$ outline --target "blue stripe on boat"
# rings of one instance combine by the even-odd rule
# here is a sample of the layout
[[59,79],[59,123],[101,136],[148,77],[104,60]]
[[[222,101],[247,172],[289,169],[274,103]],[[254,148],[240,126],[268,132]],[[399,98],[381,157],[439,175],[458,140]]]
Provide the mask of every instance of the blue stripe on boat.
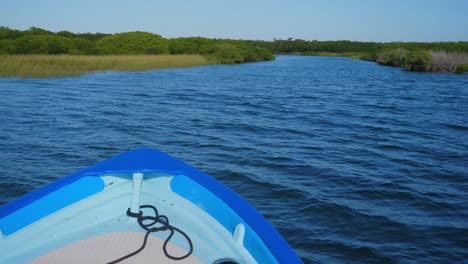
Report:
[[104,183],[100,177],[83,177],[72,184],[66,185],[59,189],[37,199],[0,219],[0,228],[3,234],[7,236],[50,214],[51,214],[67,206],[101,191],[104,189]]
[[266,249],[257,234],[246,223],[243,219],[221,200],[206,189],[189,178],[185,176],[175,176],[171,182],[171,190],[190,201],[206,212],[215,219],[228,230],[231,234],[234,232],[236,225],[240,223],[244,224],[245,228],[244,246],[255,259],[260,263],[275,263],[278,261],[270,254],[268,254],[269,250]]

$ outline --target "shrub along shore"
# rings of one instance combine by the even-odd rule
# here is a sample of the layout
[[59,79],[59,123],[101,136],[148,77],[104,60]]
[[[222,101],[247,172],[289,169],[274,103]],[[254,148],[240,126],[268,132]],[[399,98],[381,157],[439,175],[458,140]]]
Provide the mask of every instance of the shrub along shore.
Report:
[[0,77],[38,77],[61,76],[75,76],[88,72],[104,70],[128,70],[132,71],[149,69],[193,66],[219,63],[226,64],[232,64],[270,60],[274,59],[273,53],[265,48],[253,45],[243,40],[211,39],[199,37],[165,39],[159,35],[146,32],[129,32],[112,34],[92,33],[74,33],[67,31],[54,32],[34,27],[24,31],[0,27]]
[[450,72],[461,73],[468,72],[468,42],[394,42],[386,43],[346,41],[308,41],[291,38],[287,40],[263,41],[250,41],[251,44],[266,48],[274,53],[287,54],[297,54],[319,56],[341,56],[373,61],[383,65],[402,67],[409,71],[432,72]]
[[468,42],[393,42],[389,43],[342,41],[309,41],[291,38],[286,40],[262,41],[219,39],[195,37],[166,39],[159,35],[146,32],[129,32],[112,34],[94,33],[73,33],[68,31],[52,32],[44,29],[33,27],[27,30],[17,30],[0,26],[0,78],[13,76],[26,77],[74,76],[89,72],[107,70],[127,70],[134,71],[159,68],[182,67],[220,63],[227,64],[273,60],[273,53],[327,56],[341,56],[373,61],[383,65],[402,67],[410,71],[463,73],[468,71]]

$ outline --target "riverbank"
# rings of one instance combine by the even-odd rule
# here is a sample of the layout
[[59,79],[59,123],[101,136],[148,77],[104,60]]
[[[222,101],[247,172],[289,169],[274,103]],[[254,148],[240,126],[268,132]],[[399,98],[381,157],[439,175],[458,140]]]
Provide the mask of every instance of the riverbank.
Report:
[[[111,34],[95,33],[75,33],[67,31],[54,32],[39,28],[33,27],[27,30],[18,30],[0,26],[0,56],[9,54],[13,57],[4,57],[0,71],[0,76],[39,77],[60,76],[76,76],[90,71],[105,70],[125,70],[129,71],[177,67],[185,67],[215,63],[228,64],[274,60],[272,52],[265,48],[253,45],[244,40],[218,39],[212,39],[200,37],[184,37],[167,39],[155,33],[136,31]],[[54,55],[52,56],[37,56],[29,57],[25,55]],[[71,56],[56,57],[56,55],[75,55]],[[157,54],[161,57],[153,57]]]
[[250,41],[250,44],[266,48],[276,54],[295,54],[315,56],[336,56],[367,60],[376,62],[382,65],[401,67],[409,71],[430,72],[447,72],[462,73],[467,72],[468,56],[468,41],[448,42],[370,42],[348,41],[344,40],[336,41],[323,41],[294,39],[290,38],[286,40],[262,41]]
[[216,63],[200,55],[0,55],[0,77],[42,78],[64,76],[79,76],[86,73],[100,71],[140,71],[153,69],[172,68],[191,67]]
[[468,64],[464,64],[459,66],[458,65],[457,72],[458,73],[463,73],[468,72]]
[[300,53],[300,55],[315,56],[322,56],[341,57],[345,57],[357,59],[363,59],[366,55],[366,53],[360,52],[344,52],[340,53],[334,52],[302,52],[304,53]]
[[297,54],[311,56],[321,56],[344,57],[372,61],[381,65],[399,67],[403,68],[409,71],[424,72],[449,72],[461,74],[468,72],[468,53],[455,52],[433,51],[416,50],[412,51],[400,48],[379,53],[351,52],[344,52],[340,53],[330,52],[312,52],[294,53]]

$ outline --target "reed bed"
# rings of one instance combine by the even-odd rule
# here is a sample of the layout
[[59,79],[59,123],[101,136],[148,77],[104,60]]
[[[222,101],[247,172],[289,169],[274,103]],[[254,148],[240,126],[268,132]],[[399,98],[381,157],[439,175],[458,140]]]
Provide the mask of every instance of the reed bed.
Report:
[[91,55],[0,55],[0,77],[44,78],[48,77],[69,76],[78,76],[87,73],[99,71],[140,71],[152,69],[188,67],[203,65],[212,63],[205,57],[198,55],[101,55],[97,56]]
[[445,71],[454,72],[458,69],[456,68],[465,64],[468,64],[468,54],[466,53],[450,53],[442,51],[429,51],[429,53],[432,57],[432,70],[435,71]]

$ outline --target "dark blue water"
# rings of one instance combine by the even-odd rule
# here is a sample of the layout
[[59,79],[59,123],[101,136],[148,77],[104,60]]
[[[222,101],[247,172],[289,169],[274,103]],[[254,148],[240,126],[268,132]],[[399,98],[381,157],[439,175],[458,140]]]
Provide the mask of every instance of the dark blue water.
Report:
[[157,148],[184,160],[216,178],[246,198],[276,227],[306,263],[458,263],[468,260],[468,76],[451,74],[422,74],[405,72],[398,68],[383,67],[369,62],[342,58],[320,57],[278,56],[277,61],[231,66],[214,66],[129,73],[98,73],[75,78],[31,79],[0,79],[0,205],[64,175],[129,149],[145,146]]

